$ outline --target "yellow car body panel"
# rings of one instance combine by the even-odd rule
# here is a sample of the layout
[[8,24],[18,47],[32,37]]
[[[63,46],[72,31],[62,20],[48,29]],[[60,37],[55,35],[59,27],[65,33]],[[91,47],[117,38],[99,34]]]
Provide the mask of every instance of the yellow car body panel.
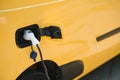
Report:
[[[48,37],[42,37],[42,39],[40,42],[40,46],[45,60],[50,60],[54,61],[60,66],[67,63],[77,60],[82,60],[84,64],[84,71],[82,75],[81,75],[74,79],[77,80],[81,77],[88,73],[96,68],[114,57],[120,53],[120,33],[114,35],[103,40],[98,42],[96,39],[97,37],[102,35],[119,27],[120,25],[120,0],[22,0],[1,0],[0,3],[0,57],[1,55],[0,62],[0,80],[14,80],[25,70],[33,64],[34,64],[33,60],[30,59],[29,55],[31,50],[30,47],[22,48],[22,49],[17,46],[15,40],[15,33],[17,29],[33,24],[37,24],[41,27],[43,27],[51,25],[56,25],[61,27],[63,38],[58,40],[56,39],[51,39]],[[37,56],[37,63],[40,59],[39,56],[38,58]],[[35,50],[37,50],[36,47]]]

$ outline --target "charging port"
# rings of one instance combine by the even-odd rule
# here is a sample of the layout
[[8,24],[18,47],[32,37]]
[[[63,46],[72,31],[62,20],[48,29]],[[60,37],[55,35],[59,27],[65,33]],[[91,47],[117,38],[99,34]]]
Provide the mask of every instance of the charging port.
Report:
[[36,38],[40,41],[41,37],[41,34],[39,33],[41,33],[38,25],[36,24],[34,24],[23,28],[21,28],[17,30],[15,35],[16,39],[16,45],[20,47],[21,48],[22,48],[32,45],[31,41],[28,41],[23,38],[24,31],[27,30],[31,30],[34,34]]
[[42,28],[38,28],[40,27],[36,24],[34,24],[32,25],[18,29],[16,32],[15,36],[16,38],[16,45],[20,47],[21,48],[22,48],[32,45],[32,42],[24,39],[23,36],[25,31],[28,30],[29,30],[34,33],[34,34],[38,41],[39,40],[40,41],[41,40],[41,36],[47,36],[52,38],[50,39],[62,39],[62,35],[60,27],[56,26],[50,26]]

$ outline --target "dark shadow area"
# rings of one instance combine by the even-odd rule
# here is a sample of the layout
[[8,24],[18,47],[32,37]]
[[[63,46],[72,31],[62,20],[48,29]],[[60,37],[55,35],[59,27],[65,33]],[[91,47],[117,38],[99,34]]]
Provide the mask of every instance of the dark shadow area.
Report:
[[[16,80],[48,80],[45,73],[45,68],[43,66],[42,62],[37,62],[39,63],[36,63],[31,66],[22,73],[20,74]],[[54,62],[50,60],[44,60],[44,62],[46,66],[48,72],[49,78],[50,76],[50,80],[62,80],[62,71],[60,67]]]
[[118,55],[118,56],[106,63],[93,71],[87,75],[80,79],[78,80],[120,80],[120,55]]

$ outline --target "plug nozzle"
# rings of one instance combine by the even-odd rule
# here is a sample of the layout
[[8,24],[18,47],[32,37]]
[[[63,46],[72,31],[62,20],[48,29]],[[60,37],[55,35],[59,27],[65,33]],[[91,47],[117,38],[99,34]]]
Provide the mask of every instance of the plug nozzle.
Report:
[[34,44],[36,46],[38,43],[39,45],[39,42],[32,31],[30,30],[25,30],[24,33],[23,38],[28,41],[31,41],[33,46]]

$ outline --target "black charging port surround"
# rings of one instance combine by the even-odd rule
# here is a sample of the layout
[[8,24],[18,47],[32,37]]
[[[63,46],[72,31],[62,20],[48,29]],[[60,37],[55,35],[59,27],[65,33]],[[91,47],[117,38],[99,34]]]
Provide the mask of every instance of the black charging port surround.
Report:
[[34,34],[36,38],[40,41],[41,40],[41,36],[47,36],[52,38],[50,39],[62,39],[62,35],[60,27],[56,26],[50,26],[42,28],[38,28],[40,27],[36,24],[35,24],[21,28],[16,31],[15,36],[16,40],[15,38],[16,42],[16,45],[20,47],[21,48],[22,48],[32,45],[32,42],[30,41],[25,40],[23,37],[24,31],[27,30],[31,30]]
[[36,38],[40,41],[41,39],[41,33],[38,25],[36,24],[31,25],[26,27],[21,28],[17,30],[15,35],[16,39],[15,38],[16,42],[16,45],[20,47],[21,48],[22,48],[32,45],[31,41],[25,41],[27,40],[23,39],[23,35],[25,30],[31,30],[34,34]]

